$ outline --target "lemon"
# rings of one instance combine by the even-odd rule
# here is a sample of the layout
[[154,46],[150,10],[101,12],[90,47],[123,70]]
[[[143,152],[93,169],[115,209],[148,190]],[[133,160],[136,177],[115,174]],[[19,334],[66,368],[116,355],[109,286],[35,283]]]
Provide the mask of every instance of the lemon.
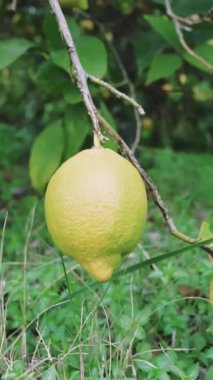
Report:
[[91,149],[84,150],[69,159],[55,172],[48,185],[45,197],[45,210],[47,226],[55,245],[65,254],[75,259],[98,281],[106,281],[110,279],[114,269],[120,265],[123,255],[128,254],[137,244],[140,239],[147,212],[147,198],[144,184],[138,172],[132,164],[124,158],[110,149],[96,147]]

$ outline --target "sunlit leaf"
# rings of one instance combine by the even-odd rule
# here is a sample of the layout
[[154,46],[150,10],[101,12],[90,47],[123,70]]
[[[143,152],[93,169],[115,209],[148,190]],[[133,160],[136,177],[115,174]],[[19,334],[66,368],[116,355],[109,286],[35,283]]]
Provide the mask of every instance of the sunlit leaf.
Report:
[[104,45],[101,40],[95,37],[81,37],[76,40],[76,44],[77,50],[79,54],[81,62],[86,72],[90,74],[94,75],[99,78],[103,77],[105,75],[107,68],[107,54],[106,49]]
[[204,221],[201,226],[199,233],[199,239],[202,240],[208,239],[212,237],[213,237],[213,233],[211,233],[209,223],[208,223],[205,221]]

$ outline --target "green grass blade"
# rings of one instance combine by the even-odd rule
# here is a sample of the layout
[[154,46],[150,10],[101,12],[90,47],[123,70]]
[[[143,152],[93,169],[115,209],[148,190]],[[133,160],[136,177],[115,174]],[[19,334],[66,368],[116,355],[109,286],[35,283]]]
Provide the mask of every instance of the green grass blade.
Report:
[[67,287],[69,295],[70,300],[71,298],[71,293],[69,284],[68,277],[65,265],[64,259],[62,254],[60,252],[59,255],[61,259],[63,270],[64,274]]
[[139,269],[145,266],[157,263],[158,262],[172,257],[180,254],[184,252],[192,250],[192,249],[207,245],[213,242],[213,238],[209,238],[211,239],[204,240],[197,243],[192,244],[175,250],[162,255],[159,255],[154,257],[147,260],[145,260],[126,269],[125,270],[121,270],[117,272],[113,275],[113,278],[121,276]]

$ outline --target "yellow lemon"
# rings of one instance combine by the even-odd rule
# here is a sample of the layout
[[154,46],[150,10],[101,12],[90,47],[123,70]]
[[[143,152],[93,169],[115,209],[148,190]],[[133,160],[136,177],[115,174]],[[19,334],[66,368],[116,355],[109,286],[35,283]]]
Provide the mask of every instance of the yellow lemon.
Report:
[[114,151],[100,147],[84,150],[67,160],[56,172],[51,179],[48,185],[45,198],[45,210],[47,226],[54,242],[63,253],[75,259],[95,278],[99,281],[105,281],[109,280],[114,269],[120,265],[123,256],[131,251],[137,244],[140,239],[147,212],[147,198],[144,184],[138,172],[132,164]]

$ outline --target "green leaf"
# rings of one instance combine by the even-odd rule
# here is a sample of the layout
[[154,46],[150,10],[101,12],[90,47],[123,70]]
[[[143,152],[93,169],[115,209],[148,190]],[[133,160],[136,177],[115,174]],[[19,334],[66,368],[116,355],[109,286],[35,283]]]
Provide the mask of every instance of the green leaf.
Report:
[[209,239],[209,238],[213,237],[213,235],[210,230],[209,223],[208,224],[205,220],[201,225],[199,233],[199,237],[197,237],[201,240]]
[[181,46],[178,38],[176,32],[173,22],[166,17],[164,16],[150,16],[146,15],[145,17],[144,15],[145,20],[149,23],[154,30],[162,36],[167,43],[173,47],[178,51],[182,51],[183,50]]
[[159,380],[170,380],[171,379],[169,375],[165,372],[161,372],[163,371],[159,372]]
[[[44,19],[43,28],[45,34],[46,34],[50,48],[53,50],[60,50],[65,48],[65,45],[63,41],[57,24],[54,16],[53,15],[48,13],[45,17]],[[78,36],[82,34],[82,32],[80,28],[74,19],[70,17],[66,17],[66,20],[71,31],[74,39],[78,37]]]
[[72,104],[76,104],[82,102],[82,97],[79,89],[76,84],[75,84],[70,81],[69,82],[69,87],[65,89],[64,94],[64,99],[67,103]]
[[85,10],[87,9],[89,5],[88,4],[88,0],[60,0],[60,5],[65,8],[69,8],[74,7]]
[[0,69],[4,69],[3,68],[8,66],[11,64],[27,51],[27,50],[33,46],[33,43],[25,39],[19,38],[10,38],[12,39],[8,39],[0,41]]
[[70,66],[71,65],[70,62],[69,56],[67,51],[64,47],[64,49],[56,50],[51,51],[51,58],[55,65],[56,65],[64,70],[68,73],[70,74],[71,71]]
[[166,45],[166,43],[162,37],[151,30],[152,31],[144,31],[135,39],[134,44],[134,50],[139,74],[141,74],[145,68],[149,66],[154,56],[162,52]]
[[[107,52],[105,46],[101,40],[96,37],[91,36],[83,35],[81,30],[78,25],[73,18],[67,17],[66,19],[74,40],[79,57],[83,67],[89,74],[94,75],[100,78],[104,76],[106,72],[107,68]],[[54,18],[52,15],[47,15],[44,22],[43,28],[48,40],[51,51],[51,57],[54,63],[69,73],[70,71],[70,61],[68,53],[65,44],[62,40],[61,36],[59,32],[58,27]]]
[[211,366],[208,370],[205,376],[205,379],[203,380],[212,380],[213,378],[213,366]]
[[[116,124],[115,120],[109,110],[105,104],[105,103],[102,102],[101,105],[100,110],[101,108],[101,113],[108,123],[116,130]],[[104,147],[107,148],[111,149],[115,151],[118,151],[118,145],[114,140],[109,134],[107,134],[107,138],[108,140],[104,142]]]
[[[146,14],[145,18],[155,31],[161,35],[169,45],[173,47],[178,52],[182,54],[184,59],[192,65],[208,73],[212,73],[212,70],[210,70],[204,65],[191,55],[184,50],[179,41],[173,22],[164,16],[147,16]],[[212,45],[208,44],[202,44],[193,49],[194,51],[206,60],[211,64],[213,64],[213,49]]]
[[198,378],[199,374],[199,365],[198,363],[194,363],[187,371],[187,373],[189,380],[196,380]]
[[133,10],[135,6],[135,1],[133,0],[114,0],[113,4],[114,4],[115,7],[119,9],[119,11],[123,13],[125,15],[126,15],[130,14]]
[[43,191],[50,178],[53,174],[59,165],[61,160],[64,149],[64,133],[62,127],[62,122],[58,120],[46,128],[39,134],[34,143],[31,152],[29,165],[30,177],[33,185],[35,189],[39,191]]
[[105,75],[107,68],[107,54],[106,49],[102,41],[95,37],[91,37],[85,36],[87,37],[82,37],[76,40],[76,46],[82,65],[84,68],[86,72],[99,78],[101,78]]
[[[209,44],[204,44],[197,46],[194,50],[194,51],[208,62],[213,65],[213,46]],[[213,71],[207,68],[204,64],[199,61],[194,57],[191,55],[187,53],[184,53],[183,58],[193,66],[202,70],[208,73],[213,73]]]
[[81,9],[85,10],[88,9],[89,6],[88,1],[89,0],[77,0],[76,2],[76,6]]
[[33,79],[37,86],[44,92],[51,95],[56,96],[62,94],[67,87],[69,87],[70,79],[68,75],[62,70],[55,65],[50,61],[45,61],[47,62],[42,63],[39,68]]
[[153,82],[162,78],[167,78],[171,76],[181,65],[182,61],[179,56],[178,56],[174,54],[159,54],[154,57],[149,70],[146,82],[147,85]]
[[[107,68],[107,55],[106,50],[104,45],[98,38],[94,37],[87,37],[89,36],[82,37],[78,36],[75,40],[76,48],[82,65],[84,69],[87,73],[95,76],[101,79],[105,75]],[[51,57],[54,63],[69,73],[70,71],[70,61],[68,53],[66,48],[58,50],[53,50],[51,53]]]
[[68,158],[78,152],[90,130],[91,127],[89,118],[86,112],[85,106],[81,104],[70,106],[68,111],[66,112],[64,122],[65,122],[66,144],[65,154],[65,158]]
[[42,377],[42,380],[56,380],[57,378],[57,374],[56,369],[54,363],[44,374]]
[[213,359],[213,347],[212,347],[209,349],[208,350],[206,353],[206,357],[209,359]]
[[199,14],[204,14],[208,12],[211,9],[212,5],[212,0],[207,0],[203,1],[197,0],[189,1],[183,0],[173,1],[173,8],[175,13],[181,16],[181,15],[185,17],[190,15]]

